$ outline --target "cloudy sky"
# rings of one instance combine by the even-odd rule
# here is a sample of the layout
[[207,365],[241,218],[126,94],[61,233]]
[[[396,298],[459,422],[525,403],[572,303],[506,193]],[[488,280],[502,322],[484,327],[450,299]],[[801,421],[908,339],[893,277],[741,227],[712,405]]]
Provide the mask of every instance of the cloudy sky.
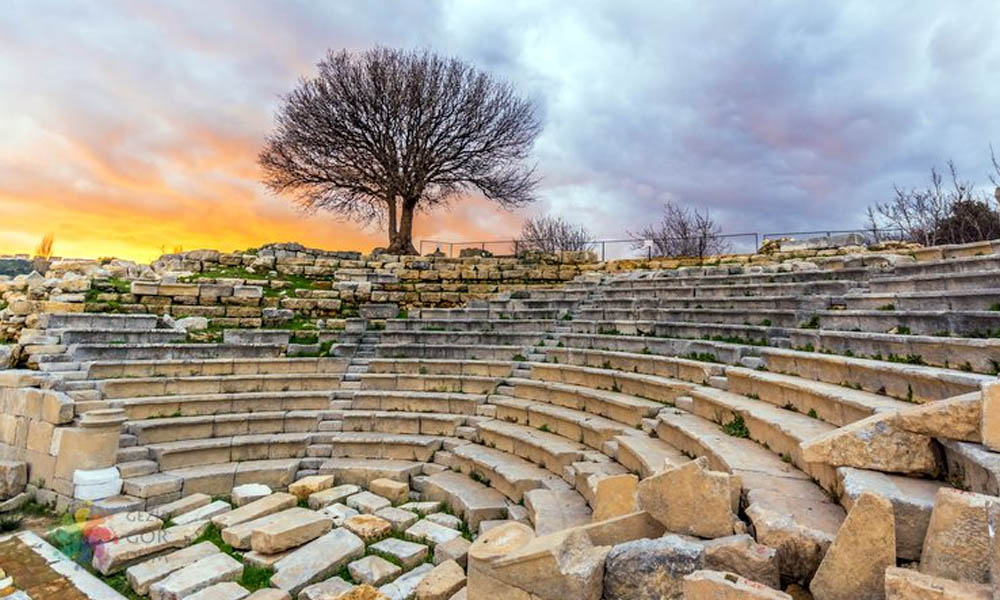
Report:
[[[384,246],[383,234],[321,216],[303,216],[259,185],[256,157],[281,96],[314,70],[327,48],[365,49],[374,45],[426,48],[466,59],[509,80],[538,103],[546,125],[534,151],[542,182],[539,202],[529,212],[558,214],[587,227],[598,237],[620,237],[656,218],[664,200],[710,209],[727,232],[858,227],[868,204],[890,197],[893,184],[923,185],[928,167],[953,158],[966,177],[985,182],[990,141],[1000,149],[1000,2],[995,0],[667,1],[418,1],[88,1],[6,0],[0,13],[0,254],[31,251],[46,232],[54,232],[56,253],[77,256],[117,255],[146,259],[179,246],[229,249],[290,240],[332,249]],[[419,219],[416,239],[475,240],[511,237],[525,214],[505,213],[473,198],[444,213]]]

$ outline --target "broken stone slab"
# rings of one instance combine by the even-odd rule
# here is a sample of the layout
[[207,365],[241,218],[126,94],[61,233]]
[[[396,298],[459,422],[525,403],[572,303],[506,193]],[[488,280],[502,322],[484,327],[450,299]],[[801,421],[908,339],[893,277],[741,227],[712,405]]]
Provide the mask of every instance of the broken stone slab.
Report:
[[215,516],[211,518],[212,523],[220,529],[224,529],[288,509],[297,506],[298,498],[292,494],[277,492],[243,505],[233,510]]
[[836,467],[845,466],[911,475],[937,476],[941,469],[940,461],[934,446],[934,440],[929,436],[902,430],[895,423],[895,412],[877,414],[841,427],[801,443],[803,461],[825,463]]
[[391,507],[391,502],[387,499],[367,491],[363,491],[348,497],[345,502],[346,505],[362,513],[373,514],[383,508]]
[[659,600],[663,598],[680,598],[683,591],[683,577],[704,568],[704,549],[701,544],[675,535],[669,534],[657,539],[644,539],[615,545],[608,554],[604,570],[604,600]]
[[863,493],[871,492],[884,497],[892,503],[895,522],[895,531],[898,557],[907,560],[919,560],[938,489],[949,486],[940,481],[908,477],[846,467],[840,467],[837,471],[840,500],[845,509],[850,510],[854,503]]
[[218,583],[202,590],[190,596],[186,597],[186,600],[244,600],[249,597],[250,592],[235,582]]
[[705,570],[730,572],[776,589],[780,589],[780,571],[776,549],[757,543],[750,535],[740,534],[710,540],[703,543]]
[[406,573],[395,580],[378,588],[378,591],[390,600],[408,600],[413,597],[418,586],[425,576],[433,569],[433,565],[424,564]]
[[138,561],[173,549],[182,548],[189,545],[203,533],[209,526],[208,520],[186,525],[175,526],[162,530],[129,536],[100,545],[95,551],[92,561],[93,567],[103,575],[110,575],[128,567]]
[[467,566],[467,557],[471,542],[463,537],[459,537],[434,547],[433,563],[437,565],[449,560],[453,560],[464,568]]
[[405,503],[408,499],[409,491],[409,485],[406,483],[387,478],[378,478],[371,481],[369,485],[369,491],[387,499],[394,505]]
[[306,509],[295,507],[276,514],[277,518],[253,530],[251,536],[251,548],[255,551],[265,554],[273,554],[302,545],[323,535],[331,530],[333,524],[330,518],[320,513]]
[[211,503],[181,514],[173,518],[174,525],[182,525],[205,520],[209,520],[216,516],[229,512],[233,509],[230,504],[222,500],[217,500]]
[[885,568],[896,565],[896,548],[893,509],[891,502],[883,497],[870,493],[864,493],[855,501],[837,535],[825,555],[810,584],[810,590],[816,598],[823,600],[855,600],[869,598],[880,598],[884,592],[884,580]]
[[738,479],[727,473],[709,471],[707,457],[700,458],[644,479],[637,487],[637,505],[663,524],[668,531],[708,538],[730,535],[734,533],[733,489],[738,487]]
[[234,581],[240,578],[243,572],[243,567],[241,563],[227,554],[221,552],[201,559],[172,573],[165,578],[153,584],[149,590],[151,600],[182,600],[214,584],[226,581]]
[[337,528],[295,550],[273,565],[276,572],[271,579],[272,585],[286,591],[293,596],[297,594],[306,586],[329,577],[344,567],[350,562],[364,555],[365,545],[360,538],[343,528]]
[[347,518],[360,514],[358,511],[345,505],[338,503],[330,505],[320,510],[320,513],[333,519],[334,526],[338,527],[342,527]]
[[353,484],[344,484],[319,491],[311,494],[308,499],[308,507],[317,510],[336,503],[341,503],[351,496],[359,493],[363,490],[358,486]]
[[272,491],[270,487],[264,484],[256,483],[249,483],[236,486],[232,489],[231,500],[235,506],[240,507],[265,497],[271,495]]
[[895,422],[897,427],[906,431],[938,438],[945,438],[978,443],[982,437],[981,429],[983,401],[981,393],[975,392],[903,409],[897,412]]
[[311,475],[298,480],[288,486],[288,492],[303,500],[308,498],[313,494],[333,487],[334,483],[334,475]]
[[378,510],[374,515],[381,518],[389,522],[393,531],[400,533],[418,521],[421,518],[416,513],[394,507],[391,507]]
[[[429,548],[425,545],[394,538],[389,538],[371,545],[368,549],[377,555],[387,556],[399,562],[405,570],[411,569],[424,562],[428,554]],[[435,548],[435,554],[438,549],[449,544],[443,544]],[[464,541],[468,542],[462,538],[458,538]]]
[[943,488],[938,491],[935,504],[927,530],[920,562],[920,571],[925,574],[973,583],[989,583],[989,560],[991,543],[988,522],[988,505],[996,499],[989,496],[947,488]]
[[938,577],[922,573],[913,569],[894,567],[887,568],[885,575],[885,600],[989,600],[993,598],[989,585],[955,581],[944,577]]
[[201,559],[220,552],[218,548],[210,542],[201,542],[201,543],[134,565],[126,570],[126,577],[131,588],[140,595],[146,595],[151,585],[180,569]]
[[279,518],[285,511],[268,515],[249,521],[225,528],[221,532],[221,536],[224,542],[237,549],[243,550],[247,550],[251,548],[252,534],[254,530],[267,524]]
[[177,500],[151,508],[147,511],[151,514],[161,519],[172,519],[174,516],[189,512],[206,505],[212,502],[211,496],[201,493],[196,493],[181,498]]
[[598,479],[594,488],[594,496],[591,504],[593,508],[592,521],[601,521],[637,511],[637,489],[639,481],[637,476],[632,474],[622,474],[609,476]]
[[296,597],[300,600],[328,600],[333,599],[340,600],[344,594],[348,593],[356,587],[352,584],[339,577],[334,577],[329,580],[311,585],[303,589],[301,593]]
[[362,514],[349,517],[344,520],[343,527],[347,529],[359,537],[367,543],[373,543],[388,536],[392,530],[392,525],[386,520],[374,515]]
[[374,555],[370,555],[349,563],[348,570],[353,580],[359,582],[370,585],[377,586],[385,583],[397,577],[402,571],[401,567],[394,564],[383,558]]
[[436,545],[445,543],[462,535],[459,531],[434,523],[425,519],[417,522],[405,531],[405,535],[409,538],[419,541]]
[[456,593],[466,585],[466,574],[462,567],[454,560],[448,560],[434,567],[420,582],[416,589],[415,600],[448,600]]
[[683,577],[682,592],[684,600],[794,600],[790,595],[758,582],[730,573],[711,570],[699,570]]

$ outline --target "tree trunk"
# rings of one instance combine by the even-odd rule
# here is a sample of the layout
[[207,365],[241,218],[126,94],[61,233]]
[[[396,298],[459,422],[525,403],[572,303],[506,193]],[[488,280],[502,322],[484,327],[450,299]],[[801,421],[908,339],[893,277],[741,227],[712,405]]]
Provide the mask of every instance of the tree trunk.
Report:
[[416,205],[416,201],[404,199],[402,203],[402,208],[398,231],[388,250],[390,254],[405,255],[414,255],[418,254],[412,242],[412,235],[413,215]]
[[392,247],[398,234],[397,225],[397,202],[395,196],[386,199],[387,204],[388,222],[388,239],[389,247]]

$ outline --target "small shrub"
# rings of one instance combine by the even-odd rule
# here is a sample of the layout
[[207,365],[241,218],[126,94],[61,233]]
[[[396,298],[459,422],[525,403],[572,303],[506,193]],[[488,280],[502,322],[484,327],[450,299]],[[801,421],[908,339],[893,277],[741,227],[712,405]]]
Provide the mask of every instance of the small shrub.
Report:
[[740,438],[749,438],[750,434],[741,415],[736,415],[734,419],[727,423],[723,424],[721,428],[723,432],[730,436]]

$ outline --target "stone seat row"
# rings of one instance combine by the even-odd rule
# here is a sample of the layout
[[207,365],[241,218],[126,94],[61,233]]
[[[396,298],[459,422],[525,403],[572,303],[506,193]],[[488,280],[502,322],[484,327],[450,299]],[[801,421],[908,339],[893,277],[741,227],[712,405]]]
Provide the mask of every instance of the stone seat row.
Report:
[[307,358],[275,357],[277,358],[228,358],[196,360],[95,361],[84,365],[88,379],[106,379],[172,377],[291,374],[341,373],[346,370],[348,359],[335,357]]
[[697,268],[663,272],[663,276],[642,279],[628,278],[613,278],[603,287],[616,290],[623,289],[642,290],[666,285],[693,286],[740,285],[766,283],[804,283],[835,280],[842,281],[866,281],[873,271],[863,267],[854,267],[839,269],[808,269],[789,271],[767,271],[762,269],[756,272],[745,272],[742,267],[735,267],[736,272],[718,273]]
[[507,333],[526,333],[551,332],[557,325],[557,321],[550,319],[481,319],[458,318],[454,319],[391,319],[386,321],[386,332],[411,331],[495,331]]

